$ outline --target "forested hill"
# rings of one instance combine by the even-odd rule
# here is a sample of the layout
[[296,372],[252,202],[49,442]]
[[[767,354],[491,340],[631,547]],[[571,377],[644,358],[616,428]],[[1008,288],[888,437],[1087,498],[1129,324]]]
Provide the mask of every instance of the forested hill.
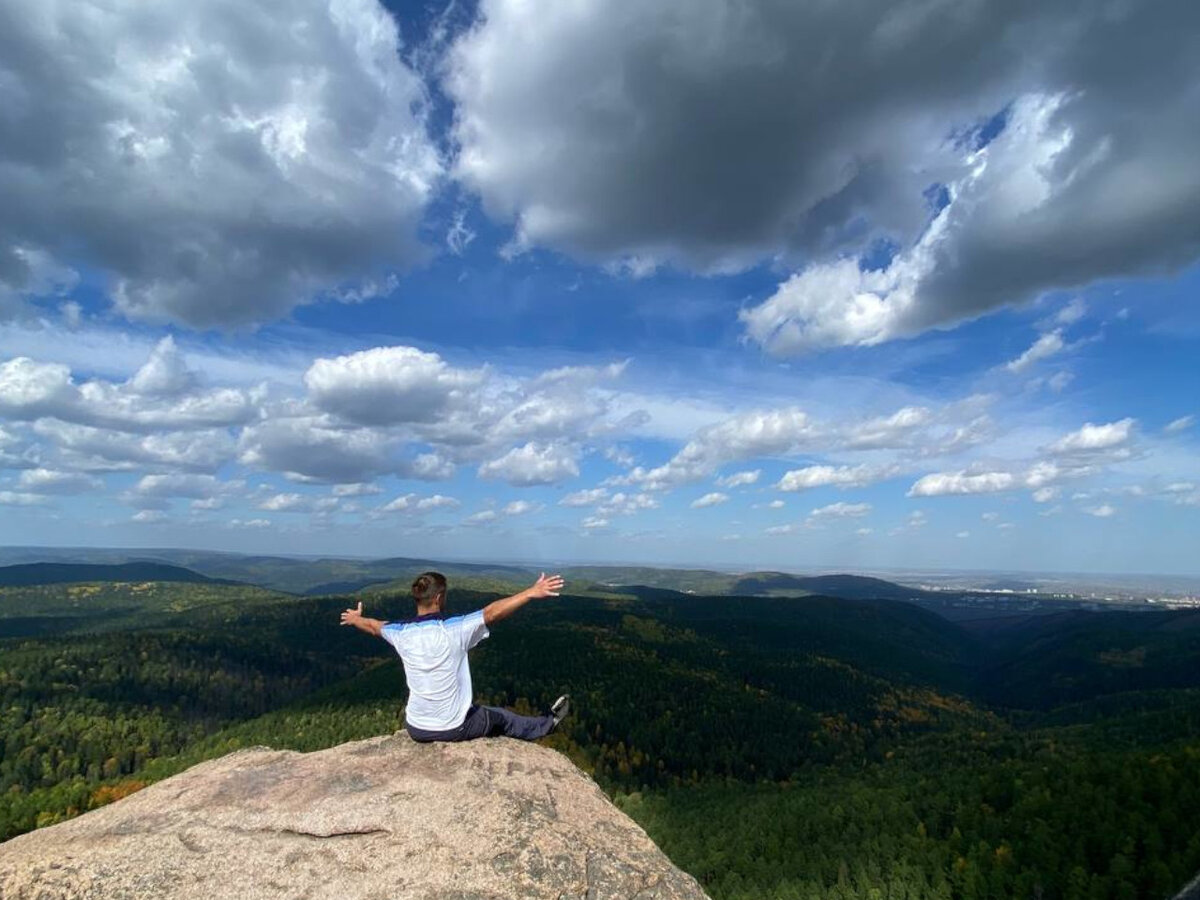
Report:
[[730,593],[755,595],[781,591],[800,591],[808,593],[852,599],[879,599],[908,600],[924,594],[920,589],[907,587],[878,578],[845,574],[835,574],[815,576],[797,576],[784,573],[756,572],[737,579]]
[[237,582],[211,578],[186,568],[155,562],[130,562],[119,564],[34,563],[0,567],[0,587],[25,587],[48,584],[158,582],[206,584],[233,584]]

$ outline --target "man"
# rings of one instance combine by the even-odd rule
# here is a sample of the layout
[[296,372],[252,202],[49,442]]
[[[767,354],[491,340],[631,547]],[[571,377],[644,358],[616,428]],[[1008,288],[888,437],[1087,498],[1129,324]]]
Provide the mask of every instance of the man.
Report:
[[450,617],[445,616],[446,578],[438,572],[427,572],[414,579],[412,590],[417,616],[395,623],[363,617],[363,602],[341,614],[341,623],[385,639],[401,657],[409,692],[406,714],[406,727],[413,739],[420,742],[469,740],[486,736],[505,735],[525,740],[535,740],[551,732],[568,713],[568,696],[559,697],[547,715],[528,717],[500,708],[472,704],[472,685],[467,652],[489,635],[490,625],[509,616],[531,600],[558,596],[564,581],[559,575],[541,575],[533,586],[467,615]]

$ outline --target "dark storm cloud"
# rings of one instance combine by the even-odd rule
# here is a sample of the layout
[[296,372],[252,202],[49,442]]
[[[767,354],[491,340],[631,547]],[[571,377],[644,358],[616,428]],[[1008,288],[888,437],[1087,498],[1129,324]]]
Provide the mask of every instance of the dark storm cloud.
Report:
[[[1082,284],[1100,277],[1169,270],[1200,256],[1200,176],[1193,161],[1200,153],[1200,5],[1188,2],[1015,2],[1011,0],[797,3],[786,0],[571,3],[549,7],[485,0],[476,27],[460,38],[447,59],[446,86],[457,102],[458,173],[494,216],[515,222],[517,247],[548,246],[587,260],[625,263],[637,269],[666,262],[699,271],[722,271],[776,258],[793,266],[825,266],[885,239],[900,249],[893,269],[863,283],[842,272],[804,270],[746,319],[750,335],[778,353],[840,343],[872,343],[961,319],[1052,287]],[[953,204],[929,233],[931,186],[943,185]]]

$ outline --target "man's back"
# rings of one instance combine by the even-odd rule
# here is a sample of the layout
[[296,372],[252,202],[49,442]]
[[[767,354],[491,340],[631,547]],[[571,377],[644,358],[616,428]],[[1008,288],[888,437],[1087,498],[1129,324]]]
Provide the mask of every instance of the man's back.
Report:
[[400,654],[410,694],[405,717],[409,724],[426,731],[441,731],[455,728],[463,722],[472,702],[472,685],[467,652],[489,635],[482,609],[468,615],[448,617],[441,613],[433,613],[383,626],[380,635]]

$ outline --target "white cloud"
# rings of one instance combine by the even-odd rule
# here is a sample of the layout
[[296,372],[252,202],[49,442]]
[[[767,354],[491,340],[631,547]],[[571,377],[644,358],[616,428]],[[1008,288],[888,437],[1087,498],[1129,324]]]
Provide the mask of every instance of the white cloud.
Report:
[[767,508],[774,509],[778,509],[782,508],[787,504],[782,500],[777,499],[773,500],[766,504]]
[[931,411],[924,407],[910,407],[903,408],[888,416],[875,417],[847,428],[843,440],[845,446],[852,449],[877,449],[904,446],[910,441],[914,432],[918,429],[931,423],[933,417]]
[[796,524],[787,524],[785,525],[771,526],[763,530],[766,535],[775,536],[791,534],[798,530]]
[[514,448],[499,458],[483,463],[478,470],[479,477],[487,479],[498,479],[517,486],[528,486],[553,484],[578,475],[577,451],[573,448],[562,444],[541,444],[530,442],[522,446]]
[[1129,442],[1135,422],[1133,418],[1126,418],[1119,421],[1100,425],[1087,423],[1078,430],[1065,436],[1051,445],[1049,449],[1053,452],[1062,454],[1081,453],[1109,450]]
[[244,424],[256,418],[259,395],[255,392],[225,388],[164,395],[145,395],[132,384],[119,385],[99,379],[76,384],[69,368],[61,364],[37,362],[26,357],[17,357],[0,364],[0,414],[15,420],[34,420],[48,417],[69,423],[134,432],[198,429]]
[[854,504],[842,502],[839,502],[813,509],[809,514],[809,518],[815,520],[830,518],[859,518],[865,516],[871,512],[873,506],[869,503],[858,503]]
[[705,508],[722,504],[726,502],[730,499],[728,495],[720,492],[710,492],[695,500],[690,504],[693,509]]
[[995,522],[999,520],[999,513],[992,511],[981,513],[981,520],[989,522]]
[[198,379],[196,373],[189,368],[182,354],[176,346],[173,338],[168,335],[157,344],[150,357],[128,382],[128,386],[137,393],[143,395],[173,397],[192,392],[197,387]]
[[45,505],[48,501],[45,495],[26,492],[16,492],[5,490],[0,490],[0,505],[23,506]]
[[610,523],[608,519],[597,516],[584,517],[581,523],[581,527],[585,529],[598,529],[608,527]]
[[1055,321],[1062,326],[1074,324],[1082,320],[1086,314],[1086,305],[1082,298],[1075,297],[1059,310],[1055,317]]
[[447,496],[439,494],[435,494],[419,500],[416,505],[417,511],[425,511],[439,509],[447,509],[456,508],[461,505],[457,499]]
[[484,377],[482,372],[452,369],[436,354],[405,346],[375,348],[331,359],[316,359],[303,378],[311,400],[319,409],[359,425],[382,425],[433,421],[443,416],[451,405],[479,386]]
[[1008,490],[1015,486],[1017,482],[1013,475],[1007,472],[985,472],[973,475],[961,471],[946,473],[934,473],[924,476],[914,483],[906,495],[911,497],[989,493]]
[[159,510],[143,509],[133,515],[130,520],[139,523],[155,523],[164,521],[168,518],[165,513]]
[[448,480],[454,476],[456,468],[452,461],[437,453],[421,453],[411,463],[398,469],[398,473],[406,477],[427,481],[443,481]]
[[271,523],[268,519],[259,518],[244,520],[237,518],[233,518],[227,523],[229,528],[240,529],[262,529],[271,527]]
[[179,497],[200,499],[240,492],[246,486],[243,481],[223,481],[211,475],[187,474],[151,474],[141,478],[131,492],[133,497],[150,498],[168,498]]
[[294,492],[286,492],[272,495],[263,499],[257,504],[257,508],[264,511],[305,513],[310,512],[330,512],[337,508],[340,502],[339,498],[333,497],[315,497]]
[[1095,507],[1090,507],[1085,510],[1089,515],[1100,518],[1107,518],[1112,516],[1116,513],[1116,509],[1112,506],[1108,504],[1103,504]]
[[426,205],[442,176],[442,163],[425,127],[426,93],[419,77],[402,62],[397,25],[381,4],[368,0],[298,0],[282,8],[265,0],[195,6],[172,1],[150,5],[127,0],[96,6],[51,6],[5,19],[9,46],[23,48],[6,54],[5,91],[13,136],[0,143],[0,283],[22,293],[46,293],[19,254],[31,252],[87,266],[108,276],[115,305],[127,316],[209,329],[272,319],[319,295],[362,296],[379,267],[414,264],[424,256],[416,232]]
[[660,504],[653,496],[647,493],[634,493],[616,492],[597,507],[597,513],[606,517],[618,514],[630,516],[642,511],[658,508]]
[[864,487],[892,474],[892,470],[881,470],[868,465],[844,466],[814,465],[786,472],[775,486],[778,490],[792,492],[827,486],[836,486],[842,488]]
[[542,504],[524,500],[514,500],[505,505],[502,511],[505,515],[512,516],[518,516],[527,514],[538,511],[542,508]]
[[1032,497],[1036,503],[1045,503],[1050,502],[1056,499],[1060,496],[1061,490],[1057,487],[1042,487],[1033,491]]
[[721,465],[732,461],[790,452],[814,439],[818,432],[806,413],[794,406],[771,410],[759,410],[738,414],[701,429],[673,458],[663,465],[652,469],[634,468],[625,475],[610,479],[611,483],[638,485],[647,490],[663,490],[710,476]]
[[408,511],[412,507],[416,498],[415,494],[410,493],[408,494],[399,496],[379,508],[379,512],[384,513]]
[[58,448],[73,468],[94,471],[131,469],[143,466],[168,468],[185,471],[213,471],[234,457],[236,452],[235,441],[226,430],[220,429],[145,435],[137,435],[46,419],[36,421],[32,429],[36,434]]
[[1010,372],[1016,374],[1022,374],[1038,362],[1048,358],[1060,352],[1066,346],[1060,329],[1042,335],[1025,351],[1017,358],[1007,363],[1004,367]]
[[729,489],[738,487],[751,485],[757,483],[761,474],[761,469],[756,469],[736,472],[724,477],[718,478],[716,482],[718,486]]
[[570,507],[579,507],[590,506],[602,501],[608,496],[609,492],[604,488],[595,488],[576,491],[565,496],[559,501],[559,505]]
[[76,494],[101,488],[104,484],[101,480],[81,473],[60,471],[43,468],[23,470],[18,479],[17,485],[20,490],[38,494]]
[[464,520],[464,524],[471,525],[479,525],[494,521],[497,517],[496,511],[490,510],[483,510],[469,516]]
[[1174,420],[1167,424],[1163,429],[1166,434],[1178,434],[1192,427],[1197,419],[1194,415],[1185,415]]

